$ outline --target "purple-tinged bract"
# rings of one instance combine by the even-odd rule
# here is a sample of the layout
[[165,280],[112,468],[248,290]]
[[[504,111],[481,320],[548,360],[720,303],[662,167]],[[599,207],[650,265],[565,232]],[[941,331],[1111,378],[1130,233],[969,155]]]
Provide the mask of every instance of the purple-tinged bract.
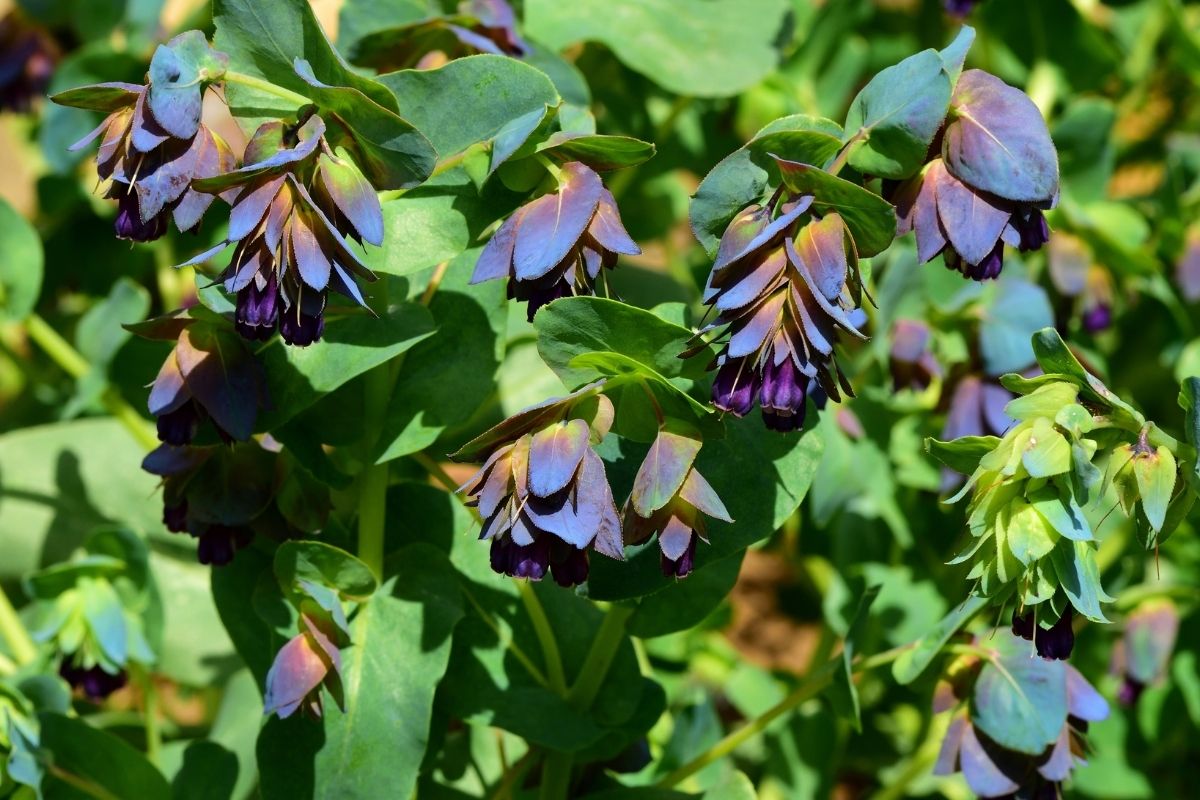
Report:
[[491,567],[498,573],[537,581],[549,574],[562,586],[574,586],[587,580],[589,548],[616,559],[623,559],[620,521],[602,460],[591,448],[591,442],[604,437],[612,420],[612,405],[605,396],[595,394],[596,386],[588,386],[576,393],[511,417],[455,454],[455,458],[482,457],[476,443],[486,443],[486,460],[481,469],[459,489],[483,519],[480,539],[491,540]]
[[295,127],[278,122],[263,123],[247,145],[243,168],[196,184],[201,191],[231,193],[233,197],[227,241],[193,258],[188,264],[204,261],[231,243],[236,244],[230,264],[220,276],[226,291],[236,295],[235,327],[247,339],[266,340],[277,330],[286,344],[307,347],[322,337],[328,293],[332,289],[361,306],[366,305],[354,276],[373,282],[376,278],[345,238],[378,246],[384,241],[382,211],[376,192],[345,150],[333,150],[325,138],[325,122],[315,113]]
[[781,191],[767,206],[750,205],[732,220],[722,237],[703,298],[718,313],[715,319],[697,333],[696,341],[711,330],[728,337],[713,366],[717,369],[712,388],[712,403],[718,409],[742,418],[758,403],[766,427],[779,432],[797,431],[804,425],[807,400],[822,408],[826,399],[852,393],[834,363],[834,349],[842,330],[862,339],[859,303],[863,293],[854,241],[842,218],[832,211],[819,218],[810,213],[814,199],[810,195],[787,200]]
[[558,190],[538,198],[515,211],[494,234],[477,261],[472,283],[508,277],[508,297],[527,302],[528,317],[531,321],[539,308],[556,299],[572,296],[592,295],[601,271],[615,266],[618,255],[636,255],[641,251],[623,226],[615,200],[594,170],[580,162],[569,162],[562,167]]
[[635,545],[644,542],[657,532],[661,569],[665,577],[684,578],[695,567],[696,539],[707,541],[704,514],[728,523],[733,521],[720,498],[695,467],[694,463],[703,443],[694,436],[664,428],[657,435],[639,469],[630,495],[623,510],[623,537],[626,544]]

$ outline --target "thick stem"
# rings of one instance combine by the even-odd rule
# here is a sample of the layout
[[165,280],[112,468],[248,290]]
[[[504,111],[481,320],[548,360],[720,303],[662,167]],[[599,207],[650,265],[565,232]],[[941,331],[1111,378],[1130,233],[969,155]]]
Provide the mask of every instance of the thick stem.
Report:
[[310,98],[275,84],[262,78],[231,70],[227,70],[222,78],[222,82],[241,85],[265,93],[270,94],[293,104],[298,108],[312,102]]
[[609,607],[593,641],[576,681],[567,694],[567,702],[578,710],[585,711],[590,708],[607,674],[623,638],[626,622],[633,611],[633,607],[613,604]]
[[543,765],[541,785],[539,791],[539,800],[566,800],[569,796],[572,758],[569,754],[554,752],[547,752]]
[[518,580],[517,584],[520,595],[542,649],[546,675],[551,690],[565,697],[567,692],[566,680],[561,656],[554,633],[543,608],[530,582]]
[[[37,314],[31,314],[25,322],[26,333],[62,369],[77,380],[83,378],[90,372],[91,366],[77,350]],[[158,446],[158,440],[148,421],[123,399],[114,387],[108,386],[101,392],[101,400],[107,411],[127,428],[140,445],[149,450]]]
[[32,662],[37,657],[37,648],[17,613],[6,592],[0,588],[0,635],[7,644],[13,659],[18,667]]
[[139,665],[130,664],[130,668],[141,685],[143,696],[144,729],[146,742],[146,755],[148,760],[156,766],[161,767],[162,736],[159,715],[159,701],[158,690],[148,669]]

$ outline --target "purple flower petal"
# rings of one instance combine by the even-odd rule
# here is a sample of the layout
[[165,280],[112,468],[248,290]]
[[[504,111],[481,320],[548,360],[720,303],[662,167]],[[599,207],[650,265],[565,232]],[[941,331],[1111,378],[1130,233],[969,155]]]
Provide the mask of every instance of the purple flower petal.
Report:
[[546,274],[564,260],[583,235],[599,204],[603,187],[600,178],[593,170],[577,162],[571,162],[562,167],[563,179],[558,191],[539,198],[526,206],[518,226],[514,248],[513,267],[518,280],[533,280]]
[[533,435],[530,445],[528,470],[529,490],[537,497],[547,498],[567,486],[576,472],[588,448],[590,429],[586,422],[580,418],[548,426]]

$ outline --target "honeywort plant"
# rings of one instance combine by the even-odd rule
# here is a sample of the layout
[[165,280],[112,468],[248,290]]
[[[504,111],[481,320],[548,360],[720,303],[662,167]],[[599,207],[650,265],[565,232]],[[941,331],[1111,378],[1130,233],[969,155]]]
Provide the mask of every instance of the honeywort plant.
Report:
[[1200,704],[1194,616],[1200,561],[1190,515],[1200,486],[1200,382],[1190,303],[1200,297],[1200,172],[1195,129],[1199,8],[1182,2],[685,0],[345,1],[326,19],[304,0],[216,0],[177,10],[62,1],[20,2],[0,22],[0,98],[6,137],[40,149],[35,202],[0,205],[0,797],[885,797],[1184,797]]

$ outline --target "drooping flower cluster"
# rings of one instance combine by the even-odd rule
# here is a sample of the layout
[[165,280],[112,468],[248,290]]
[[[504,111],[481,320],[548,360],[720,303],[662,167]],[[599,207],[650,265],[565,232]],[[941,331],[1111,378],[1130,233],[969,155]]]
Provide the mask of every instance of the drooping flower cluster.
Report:
[[934,380],[942,377],[943,370],[932,350],[932,329],[920,320],[900,319],[892,327],[889,365],[895,391],[907,389],[920,392],[928,388]]
[[220,277],[227,291],[237,295],[236,328],[246,339],[269,339],[277,328],[285,343],[305,347],[321,338],[329,289],[333,289],[361,306],[366,304],[352,274],[372,282],[376,277],[344,239],[380,246],[383,240],[383,217],[377,194],[345,149],[333,150],[325,138],[325,122],[313,113],[294,127],[278,121],[263,123],[247,145],[242,168],[194,184],[199,191],[230,193],[232,206],[227,240],[185,263],[202,263],[232,243],[237,243],[230,264]]
[[1049,274],[1055,287],[1063,297],[1074,299],[1082,328],[1089,334],[1096,334],[1110,327],[1113,317],[1114,294],[1112,277],[1108,269],[1093,262],[1091,251],[1082,240],[1069,234],[1058,233],[1050,243],[1048,257]]
[[1123,706],[1134,706],[1147,687],[1162,680],[1170,663],[1175,646],[1180,624],[1180,614],[1175,604],[1169,598],[1154,598],[1140,603],[1125,619],[1121,639],[1114,645],[1110,671],[1123,679],[1117,696]]
[[[194,189],[192,181],[228,172],[237,162],[227,143],[201,122],[203,82],[214,80],[223,73],[227,57],[212,50],[199,32],[193,31],[180,35],[155,51],[148,84],[107,83],[81,87],[55,95],[52,99],[58,104],[104,112],[108,115],[98,127],[70,149],[77,150],[100,138],[96,167],[101,180],[110,181],[104,197],[118,202],[118,213],[114,224],[117,237],[139,242],[155,240],[165,234],[170,217],[181,232],[195,228],[215,198]],[[180,60],[186,55],[193,61],[190,72]]]
[[614,415],[611,401],[600,393],[600,382],[522,411],[470,442],[452,456],[457,460],[487,459],[480,470],[459,489],[484,520],[480,538],[491,542],[491,566],[497,573],[540,581],[548,572],[561,586],[573,586],[586,581],[589,569],[588,548],[615,559],[623,559],[620,520],[602,461],[590,445],[606,436]]
[[955,711],[933,772],[942,776],[962,772],[970,789],[982,798],[1057,798],[1059,786],[1083,762],[1088,751],[1085,736],[1089,723],[1106,719],[1109,705],[1074,667],[1064,662],[1030,659],[1020,640],[1002,631],[975,641],[982,655],[965,655],[955,660],[935,690],[934,712]]
[[500,227],[479,256],[471,283],[509,277],[508,297],[526,302],[528,317],[531,321],[539,308],[557,298],[593,294],[601,270],[615,266],[618,254],[635,255],[641,251],[625,230],[615,200],[594,170],[580,162],[569,162],[561,168],[558,190],[542,196],[518,209]]
[[[181,317],[175,321],[182,324],[175,346],[164,362],[151,388],[147,409],[156,417],[158,436],[164,444],[179,446],[190,444],[199,432],[203,423],[209,421],[219,437],[226,442],[247,440],[253,431],[258,409],[267,403],[265,377],[256,359],[237,337],[208,324],[193,324]],[[166,325],[168,336],[173,326]]]
[[729,523],[733,521],[720,498],[694,465],[702,444],[699,437],[663,428],[658,434],[638,471],[631,493],[623,509],[624,543],[634,545],[644,542],[657,532],[661,569],[665,577],[684,578],[694,569],[697,539],[707,540],[703,514]]
[[1090,619],[1106,622],[1099,603],[1110,600],[1099,584],[1095,558],[1096,542],[1083,510],[1098,489],[1099,471],[1091,462],[1098,448],[1096,437],[1089,436],[1099,423],[1080,401],[1080,387],[1069,380],[1031,380],[1032,391],[1008,403],[1004,412],[1017,422],[1002,438],[982,437],[971,439],[980,454],[977,467],[953,501],[973,490],[967,525],[973,541],[951,563],[974,562],[967,579],[975,583],[977,593],[1003,603],[1014,602],[1013,633],[1033,641],[1040,656],[1059,659],[1069,656],[1074,638],[1071,625],[1072,607]]
[[840,400],[839,385],[847,395],[853,394],[833,358],[840,330],[862,338],[859,305],[863,292],[854,240],[840,215],[832,211],[819,217],[812,211],[813,196],[791,197],[781,188],[767,205],[751,205],[735,217],[723,234],[704,294],[704,301],[718,312],[716,318],[698,332],[697,339],[714,329],[730,335],[719,353],[711,400],[718,409],[742,418],[758,403],[767,428],[783,432],[798,430],[803,425],[808,397],[820,406],[827,397]]
[[931,152],[938,154],[915,176],[890,189],[900,222],[897,233],[916,232],[919,262],[926,263],[941,253],[947,267],[977,281],[998,278],[1003,265],[1003,249],[1006,244],[1024,251],[1037,250],[1049,240],[1049,229],[1042,212],[1057,205],[1059,186],[1057,154],[1041,113],[1025,94],[982,70],[963,71],[952,97],[947,122]]
[[126,684],[126,668],[133,662],[148,666],[156,657],[147,639],[142,614],[150,603],[145,545],[135,534],[123,529],[99,529],[85,541],[82,553],[72,561],[52,566],[28,577],[26,586],[36,602],[32,633],[35,641],[52,643],[59,658],[59,675],[93,701],[101,700]]
[[298,633],[279,650],[266,678],[264,697],[264,714],[276,713],[282,720],[299,710],[303,715],[317,719],[323,717],[324,707],[321,688],[325,687],[341,710],[345,710],[341,654],[340,649],[351,644],[348,623],[339,598],[334,590],[308,581],[299,581],[296,588],[299,594]]
[[60,56],[59,48],[52,37],[42,29],[28,22],[18,12],[8,12],[0,22],[0,109],[22,113],[29,111],[34,99],[44,96]]

